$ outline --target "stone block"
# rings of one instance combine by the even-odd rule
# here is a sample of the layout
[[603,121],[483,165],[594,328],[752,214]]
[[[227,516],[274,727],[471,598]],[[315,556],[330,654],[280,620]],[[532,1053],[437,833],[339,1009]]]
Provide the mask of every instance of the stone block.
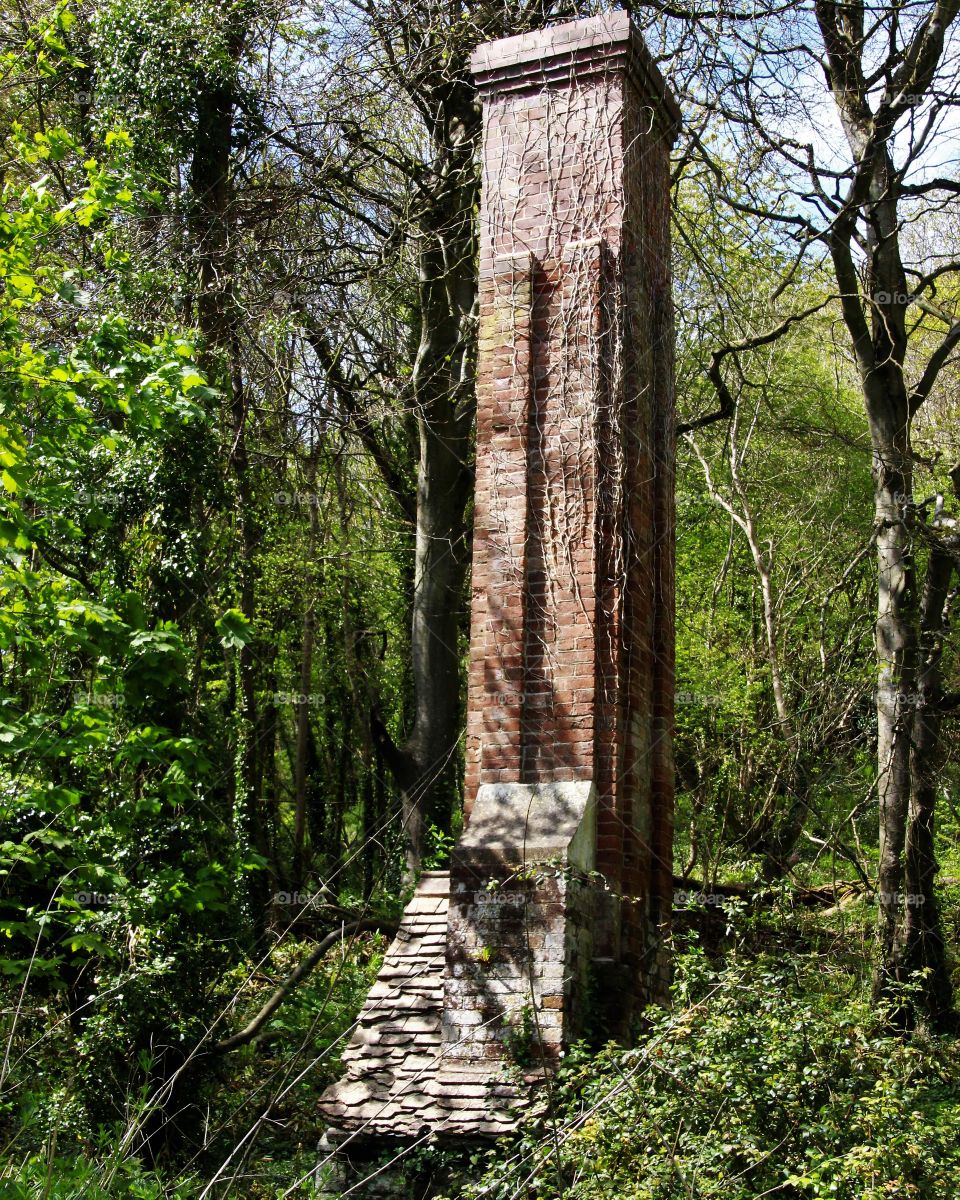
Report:
[[472,810],[470,821],[456,848],[457,856],[466,859],[472,849],[480,849],[486,854],[496,850],[510,852],[525,864],[557,858],[586,870],[592,870],[596,835],[596,790],[590,782],[547,782],[530,784],[517,782],[480,785]]

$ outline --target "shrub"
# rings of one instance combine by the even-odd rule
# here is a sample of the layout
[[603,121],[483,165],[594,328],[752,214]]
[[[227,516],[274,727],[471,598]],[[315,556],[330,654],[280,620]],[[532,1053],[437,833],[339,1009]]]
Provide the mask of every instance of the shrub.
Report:
[[960,1055],[956,1043],[917,1035],[909,1042],[885,1033],[862,1000],[840,994],[839,980],[826,979],[815,956],[784,967],[765,958],[712,970],[698,952],[678,959],[676,992],[687,1000],[672,1011],[654,1013],[639,1046],[628,1051],[610,1044],[597,1056],[581,1048],[571,1053],[559,1078],[554,1118],[525,1128],[519,1142],[488,1153],[483,1177],[449,1192],[466,1200],[554,1200],[559,1197],[582,1200],[745,1200],[767,1194],[785,1200],[829,1197],[833,1200],[941,1200],[956,1195],[960,1168]]

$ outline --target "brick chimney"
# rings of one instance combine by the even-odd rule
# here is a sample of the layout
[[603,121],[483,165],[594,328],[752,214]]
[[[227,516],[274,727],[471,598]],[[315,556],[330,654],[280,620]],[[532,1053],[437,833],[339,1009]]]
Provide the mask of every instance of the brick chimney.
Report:
[[[502,948],[488,971],[505,997],[513,968],[535,1016],[541,1041],[553,1050],[602,1015],[588,1012],[589,981],[618,983],[623,1010],[604,1014],[614,1033],[647,1001],[661,997],[667,983],[660,936],[671,898],[673,627],[673,339],[669,255],[669,151],[677,126],[678,112],[625,11],[484,45],[471,62],[484,105],[476,487],[466,781],[467,825],[452,864],[449,955],[455,969],[498,939]],[[489,977],[471,988],[464,963],[448,976],[445,1033],[455,1054],[468,1054],[470,1010],[490,989]],[[515,865],[547,860],[560,868],[518,894]],[[502,900],[499,931],[484,916],[483,891]]]
[[673,341],[669,253],[669,155],[679,112],[625,11],[484,44],[470,64],[483,102],[483,187],[480,220],[480,309],[475,514],[464,830],[446,872],[425,876],[361,1018],[348,1079],[329,1091],[321,1106],[340,1130],[412,1137],[424,1128],[455,1135],[503,1132],[518,1096],[507,1067],[523,1065],[530,1079],[555,1065],[562,1047],[588,1030],[621,1035],[644,1004],[664,997],[668,979],[661,934],[670,912],[673,796],[674,458]]

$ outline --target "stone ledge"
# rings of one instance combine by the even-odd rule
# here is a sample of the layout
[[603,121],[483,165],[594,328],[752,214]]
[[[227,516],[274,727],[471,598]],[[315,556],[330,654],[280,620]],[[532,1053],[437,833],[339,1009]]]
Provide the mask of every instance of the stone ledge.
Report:
[[489,71],[540,61],[549,56],[626,42],[631,38],[631,21],[628,13],[622,11],[605,14],[591,19],[573,21],[503,38],[483,45],[473,52],[470,61],[471,70],[475,76]]
[[484,857],[497,852],[526,864],[558,858],[584,870],[593,870],[596,838],[596,790],[590,781],[575,781],[532,784],[518,783],[483,784],[478,790],[469,823],[454,851],[454,861],[469,860],[475,852]]

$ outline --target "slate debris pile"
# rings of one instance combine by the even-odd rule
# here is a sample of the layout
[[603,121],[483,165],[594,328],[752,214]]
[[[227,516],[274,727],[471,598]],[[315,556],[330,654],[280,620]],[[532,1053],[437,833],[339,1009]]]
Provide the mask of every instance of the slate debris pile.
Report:
[[343,1056],[346,1076],[326,1090],[320,1101],[320,1112],[330,1124],[329,1140],[343,1143],[356,1138],[407,1141],[425,1137],[498,1136],[515,1128],[518,1110],[528,1104],[531,1081],[514,1081],[500,1061],[443,1057],[441,1022],[444,1002],[449,884],[448,872],[425,872],[358,1018],[356,1029]]

